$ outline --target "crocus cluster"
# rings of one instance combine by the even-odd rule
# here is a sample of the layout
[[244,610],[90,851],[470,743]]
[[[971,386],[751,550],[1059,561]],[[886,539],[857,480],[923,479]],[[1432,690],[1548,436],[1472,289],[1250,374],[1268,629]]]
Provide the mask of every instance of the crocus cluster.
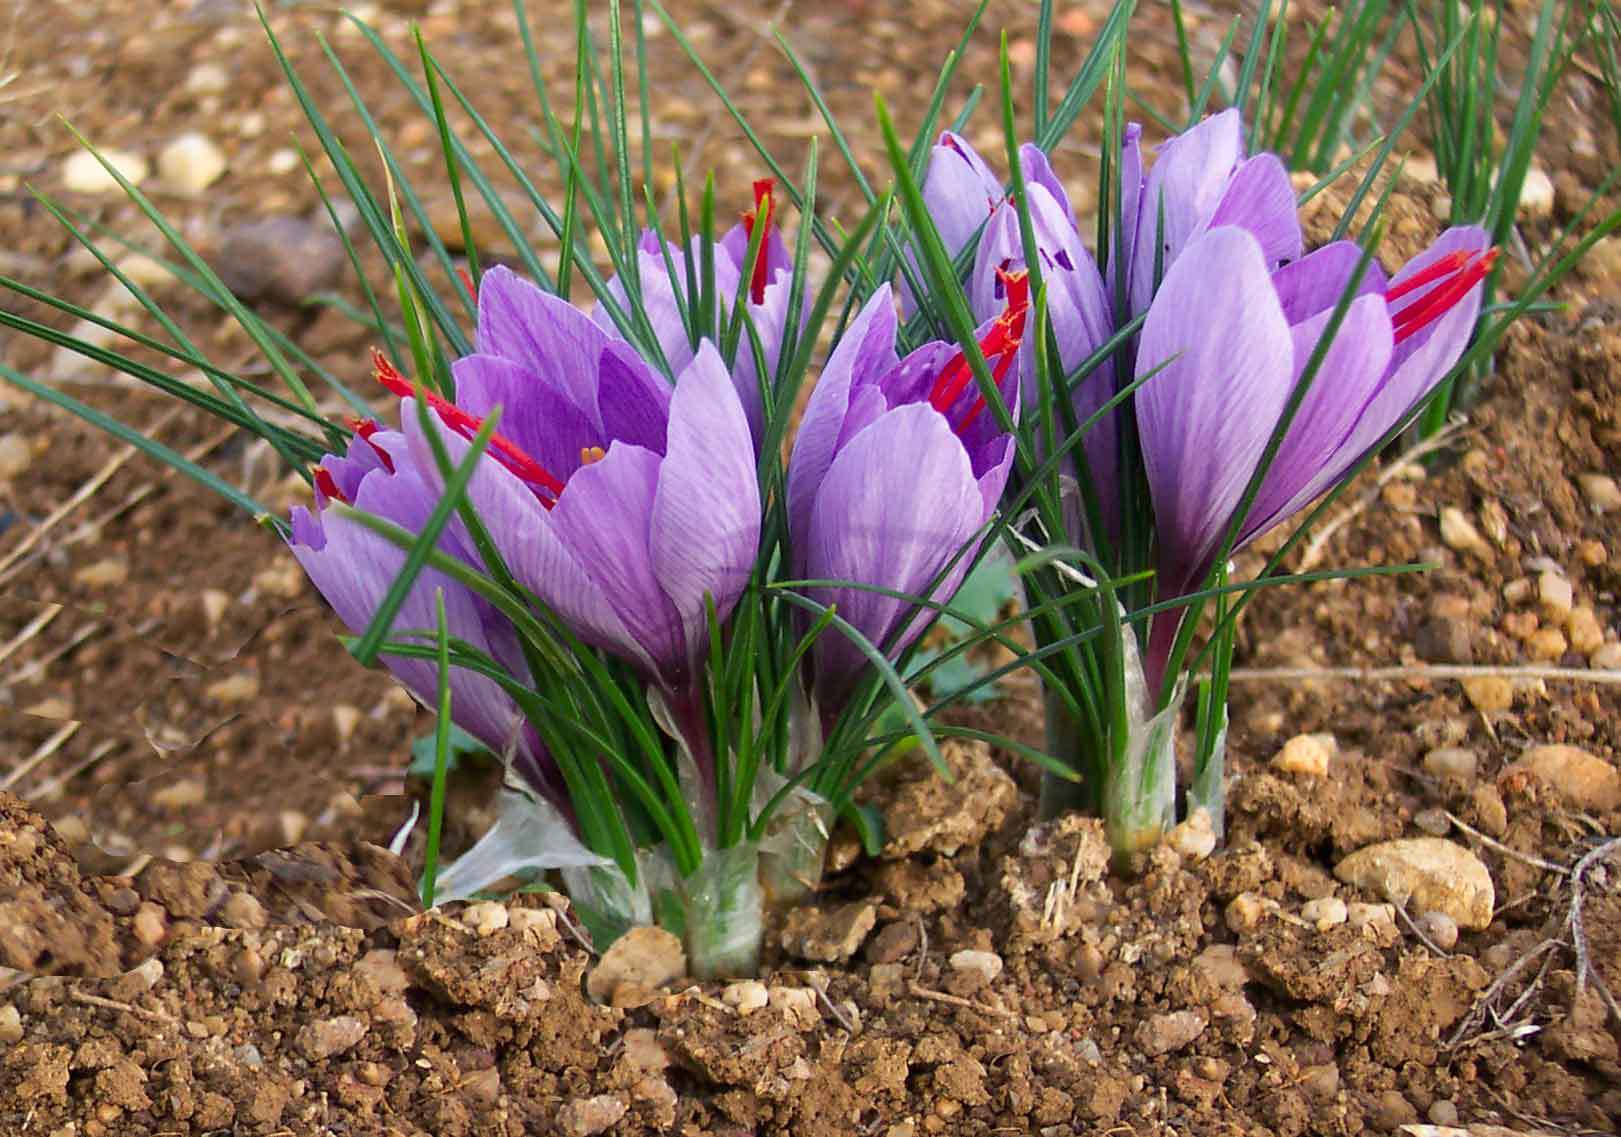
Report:
[[[808,406],[786,477],[787,550],[761,549],[762,500],[756,453],[764,404],[752,351],[728,368],[711,339],[691,344],[659,237],[642,241],[640,314],[653,329],[674,383],[608,324],[498,267],[479,281],[473,353],[452,363],[449,397],[410,380],[379,353],[375,378],[399,399],[399,430],[358,422],[346,455],[328,455],[315,470],[316,507],[293,513],[290,544],[312,579],[350,629],[367,627],[406,559],[403,550],[335,502],[418,533],[446,491],[446,472],[466,461],[472,441],[499,407],[500,418],[467,483],[466,497],[495,550],[501,574],[585,645],[630,665],[699,777],[691,807],[700,824],[712,814],[716,755],[704,703],[713,619],[724,629],[740,597],[765,570],[849,584],[815,588],[812,597],[833,607],[843,625],[819,639],[805,679],[825,725],[836,720],[870,663],[855,636],[896,658],[922,631],[919,605],[889,594],[949,599],[970,563],[974,540],[1001,497],[1014,451],[956,345],[935,341],[899,357],[895,307],[887,286],[872,296],[835,346]],[[479,671],[452,667],[453,717],[571,818],[569,793],[532,724],[503,686]],[[434,594],[444,594],[449,636],[493,661],[520,685],[531,682],[519,638],[506,616],[451,576],[431,568],[417,580],[395,622],[395,639],[427,639],[435,625]],[[742,286],[769,363],[783,340],[791,272],[780,236],[764,233],[749,281],[743,281],[752,226],[770,222],[769,183],[759,186],[757,210],[711,250],[721,287]],[[1007,301],[982,330],[981,345],[1008,404],[1019,405],[1013,370],[1029,303],[1022,273],[1005,279]],[[497,573],[459,515],[445,528],[438,551],[482,572]],[[438,677],[433,662],[384,653],[391,670],[419,699],[429,703]],[[629,303],[626,284],[615,280],[608,291]]]
[[[1136,126],[1124,132],[1119,213],[1106,272],[1087,254],[1062,187],[1040,149],[1027,144],[1019,154],[1060,367],[1070,373],[1127,321],[1146,312],[1127,374],[1148,377],[1131,404],[1154,514],[1159,595],[1168,600],[1200,587],[1209,575],[1268,442],[1362,257],[1355,243],[1339,240],[1302,256],[1304,242],[1288,172],[1276,155],[1247,155],[1238,111],[1228,110],[1165,142],[1145,175]],[[1233,551],[1281,523],[1336,483],[1443,380],[1466,346],[1479,311],[1480,284],[1496,257],[1482,228],[1466,226],[1450,229],[1390,278],[1371,262],[1237,533]],[[933,151],[924,193],[948,247],[963,246],[984,226],[967,289],[976,314],[985,319],[999,304],[998,274],[1025,262],[1018,212],[983,159],[960,137],[947,132]],[[1106,418],[1083,442],[1110,538],[1118,531],[1117,423]],[[1079,383],[1074,401],[1078,421],[1094,413],[1116,390],[1107,365]],[[1178,621],[1176,611],[1158,620],[1148,662],[1152,688]],[[1035,368],[1027,348],[1021,366],[1029,382]]]

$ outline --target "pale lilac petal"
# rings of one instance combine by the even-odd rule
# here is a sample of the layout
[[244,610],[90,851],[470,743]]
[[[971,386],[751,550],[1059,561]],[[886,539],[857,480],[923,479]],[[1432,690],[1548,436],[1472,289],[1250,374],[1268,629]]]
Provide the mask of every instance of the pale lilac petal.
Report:
[[[883,392],[887,405],[892,408],[928,400],[943,370],[962,353],[955,343],[937,340],[924,343],[888,369],[871,378]],[[959,397],[959,401],[969,399],[968,390],[978,388],[971,382]],[[988,322],[976,330],[976,337],[982,334]]]
[[[1380,385],[1390,361],[1393,346],[1391,325],[1382,295],[1363,295],[1352,303],[1297,412],[1254,501],[1238,542],[1240,546],[1289,517],[1339,480],[1358,455],[1343,453],[1342,445]],[[1298,382],[1333,313],[1331,308],[1291,328],[1294,345],[1294,384]]]
[[1117,219],[1108,219],[1114,227],[1111,239],[1105,282],[1112,312],[1118,284],[1124,282],[1126,297],[1130,296],[1131,263],[1139,228],[1140,205],[1144,189],[1143,169],[1140,140],[1141,125],[1129,122],[1125,127],[1120,155],[1119,184],[1120,199]]
[[1276,155],[1263,153],[1238,164],[1205,228],[1231,225],[1247,230],[1257,237],[1269,266],[1299,259],[1303,249],[1303,237],[1298,218],[1298,207],[1287,169]]
[[967,245],[1002,198],[1002,184],[975,149],[959,135],[947,130],[932,150],[922,190],[925,205],[948,253],[954,257]]
[[649,545],[654,576],[682,619],[688,661],[699,658],[708,642],[705,596],[712,596],[719,620],[727,619],[747,582],[758,552],[761,511],[754,451],[747,421],[720,356],[711,343],[703,343],[694,362],[679,377],[670,411],[667,451],[652,504]]
[[654,661],[659,675],[672,683],[686,679],[688,658],[681,617],[660,586],[650,548],[651,521],[661,465],[659,454],[624,442],[613,442],[603,459],[582,467],[569,482],[548,518],[560,541],[568,547],[625,628]]
[[[1273,282],[1286,318],[1292,324],[1298,324],[1338,305],[1362,257],[1362,248],[1352,241],[1344,240],[1330,243],[1275,271]],[[1371,259],[1356,292],[1360,295],[1375,293],[1382,295],[1387,286],[1384,272],[1376,260]]]
[[538,288],[501,265],[487,270],[480,283],[475,349],[480,353],[500,356],[517,362],[563,391],[577,407],[594,405],[595,364],[609,336],[586,315],[567,302]]
[[1244,230],[1224,226],[1195,238],[1166,275],[1142,330],[1137,362],[1138,376],[1165,365],[1137,391],[1135,402],[1144,466],[1153,499],[1160,552],[1162,594],[1179,592],[1206,571],[1291,390],[1293,339],[1277,300],[1258,241]]
[[665,427],[671,399],[670,382],[657,373],[627,343],[609,343],[598,361],[598,382],[596,404],[603,440],[623,441],[660,453],[665,449]]
[[1234,167],[1244,156],[1242,128],[1238,110],[1229,109],[1166,141],[1159,150],[1145,182],[1140,204],[1131,268],[1131,308],[1134,313],[1145,311],[1153,295],[1156,260],[1165,272],[1218,206]]
[[496,355],[472,355],[456,360],[452,365],[457,405],[482,419],[499,406],[503,409],[496,430],[536,460],[557,479],[564,482],[580,464],[583,448],[603,445],[607,440],[589,413],[572,403],[564,394],[520,364]]
[[[926,404],[911,404],[889,412],[854,438],[837,456],[819,488],[811,523],[805,572],[812,579],[846,580],[922,595],[936,575],[984,522],[983,499],[963,450],[945,419]],[[908,603],[855,587],[816,590],[815,599],[836,605],[838,614],[878,646],[900,651],[911,638],[904,634],[892,645],[886,644],[913,607]],[[866,662],[860,650],[835,630],[829,630],[816,643],[816,682],[825,706],[838,706]],[[952,594],[968,564],[965,556],[934,596],[941,600]]]
[[897,324],[893,298],[887,285],[880,285],[844,331],[822,371],[804,409],[789,463],[787,492],[791,542],[796,557],[800,557],[817,490],[834,457],[851,398],[852,385],[859,379],[869,381],[895,365],[898,358],[894,347]]
[[1074,215],[1067,192],[1053,170],[1048,155],[1032,142],[1020,146],[1019,153],[1022,174],[1027,185],[1039,185],[1048,193],[1059,208],[1070,229],[1074,229]]
[[688,660],[700,658],[709,642],[705,595],[714,599],[717,618],[728,617],[747,583],[760,543],[760,489],[748,423],[715,345],[706,343],[676,384],[676,396],[669,406],[669,450],[659,474],[648,539],[655,577],[683,621]]

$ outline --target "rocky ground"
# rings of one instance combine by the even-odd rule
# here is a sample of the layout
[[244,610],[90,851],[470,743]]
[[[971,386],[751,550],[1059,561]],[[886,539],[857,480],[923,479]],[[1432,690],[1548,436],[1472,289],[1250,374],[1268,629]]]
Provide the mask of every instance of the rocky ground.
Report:
[[[1526,321],[1508,338],[1480,407],[1423,461],[1395,456],[1345,498],[1313,559],[1321,565],[1433,562],[1433,572],[1272,593],[1245,623],[1232,704],[1230,834],[1223,850],[1163,849],[1135,880],[1110,875],[1097,826],[1077,819],[1032,829],[1034,773],[1002,753],[955,748],[956,786],[906,768],[873,790],[891,835],[883,857],[865,860],[842,833],[818,899],[772,927],[761,981],[695,985],[654,934],[596,958],[566,910],[538,896],[421,914],[412,893],[418,852],[383,849],[406,813],[405,749],[425,725],[408,700],[335,647],[334,622],[273,538],[228,506],[43,403],[0,388],[0,967],[0,1131],[33,1134],[970,1134],[1614,1133],[1621,1113],[1621,857],[1621,704],[1616,512],[1621,511],[1621,246],[1608,242],[1559,289],[1563,309]],[[368,337],[339,313],[290,305],[316,287],[355,291],[293,146],[313,141],[248,9],[228,1],[53,5],[48,21],[0,0],[0,272],[125,319],[132,303],[53,223],[24,187],[43,187],[112,232],[147,239],[132,208],[77,158],[59,114],[104,146],[267,317],[322,363],[361,383]],[[792,169],[819,123],[759,23],[778,16],[863,153],[876,155],[870,89],[902,108],[926,85],[961,26],[956,4],[670,7]],[[271,6],[272,24],[341,130],[358,126],[314,36],[325,32],[426,198],[430,229],[459,240],[431,129],[362,40],[324,8]],[[369,6],[386,44],[409,52],[409,19],[527,158],[535,112],[509,6],[437,0]],[[0,358],[141,427],[281,509],[298,496],[261,450],[49,346],[13,337]],[[1553,104],[1523,223],[1526,247],[1537,250],[1617,157],[1596,83],[1578,71]],[[648,25],[662,136],[741,204],[759,167],[667,35]],[[247,342],[138,253],[118,251],[128,275],[175,309],[198,344],[225,363],[252,367]],[[1446,204],[1421,155],[1392,201],[1391,263],[1432,237]],[[1174,42],[1154,5],[1131,43],[1133,84],[1172,111]],[[992,728],[1039,741],[1037,701],[1019,682],[978,713]],[[571,46],[549,5],[530,2],[545,74],[566,87]],[[454,787],[452,848],[487,823],[488,777]],[[1055,74],[1079,60],[1100,13],[1061,4]],[[994,6],[1025,76],[1034,6]],[[855,212],[854,183],[829,166],[823,200],[829,217]],[[1073,188],[1096,170],[1084,134],[1056,156]],[[967,76],[993,76],[994,27],[969,49]],[[1347,200],[1338,188],[1318,198],[1309,221],[1320,237]],[[1415,86],[1399,52],[1379,92],[1387,100]],[[1221,21],[1191,3],[1199,52],[1219,38]],[[506,237],[485,218],[474,235],[495,250]],[[981,115],[975,140],[996,147],[995,124]]]

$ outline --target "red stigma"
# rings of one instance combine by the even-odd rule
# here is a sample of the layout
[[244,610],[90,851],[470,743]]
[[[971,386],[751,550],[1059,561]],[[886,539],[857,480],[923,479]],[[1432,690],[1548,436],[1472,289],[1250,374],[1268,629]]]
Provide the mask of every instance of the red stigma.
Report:
[[[381,352],[374,348],[372,353],[376,380],[388,390],[401,398],[421,397],[449,428],[464,438],[470,439],[476,435],[485,420],[470,413],[424,387],[420,389],[400,374]],[[541,503],[549,509],[555,504],[555,499],[563,490],[564,484],[515,444],[497,432],[489,437],[489,453],[512,473],[535,489],[543,489],[551,495],[551,500],[540,496]]]
[[476,287],[467,267],[458,266],[456,272],[470,298],[476,306],[478,297]]
[[384,448],[374,441],[373,437],[381,428],[380,424],[374,420],[354,417],[347,420],[351,430],[369,445],[387,471],[391,475],[395,473],[395,467],[392,458]]
[[[1015,359],[1023,338],[1029,305],[1029,279],[1026,271],[1010,272],[1001,267],[996,273],[1007,297],[1005,309],[979,341],[981,352],[991,367],[993,381],[1000,387]],[[963,352],[959,351],[942,370],[930,393],[929,404],[945,416],[973,380],[972,370]],[[986,400],[981,395],[954,428],[960,434],[985,410]]]
[[352,504],[341,492],[329,471],[323,466],[316,466],[314,481],[315,486],[326,498],[346,504]]
[[763,304],[768,272],[767,240],[774,212],[774,178],[762,178],[753,183],[755,209],[744,214],[742,220],[746,237],[752,242],[757,220],[765,226],[766,237],[762,237],[753,268],[750,285],[751,300],[755,305]]
[[1429,285],[1435,286],[1392,315],[1395,343],[1402,343],[1447,313],[1492,270],[1500,251],[1492,247],[1476,257],[1462,250],[1441,258],[1385,292],[1387,305]]

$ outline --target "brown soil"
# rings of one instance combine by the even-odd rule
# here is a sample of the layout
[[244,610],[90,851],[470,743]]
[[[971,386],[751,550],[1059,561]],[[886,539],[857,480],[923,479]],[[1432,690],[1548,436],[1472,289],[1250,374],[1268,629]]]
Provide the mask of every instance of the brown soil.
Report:
[[[677,984],[596,1007],[582,993],[591,958],[566,912],[526,896],[504,907],[421,914],[412,895],[417,852],[382,849],[405,816],[404,749],[425,724],[411,703],[336,647],[333,621],[271,536],[203,491],[43,404],[0,387],[0,436],[26,442],[26,467],[0,477],[0,791],[0,1037],[0,1132],[52,1134],[956,1134],[1039,1133],[1346,1134],[1430,1123],[1482,1133],[1615,1132],[1621,1112],[1620,1024],[1599,989],[1621,992],[1621,863],[1577,860],[1621,832],[1621,804],[1514,765],[1531,744],[1568,743],[1614,767],[1621,759],[1621,686],[1527,671],[1528,666],[1588,669],[1616,652],[1618,534],[1582,474],[1621,476],[1621,320],[1614,246],[1562,286],[1563,310],[1524,322],[1509,338],[1480,407],[1428,464],[1352,487],[1321,564],[1435,563],[1433,572],[1269,593],[1245,621],[1233,701],[1227,846],[1202,863],[1162,850],[1134,880],[1109,876],[1096,826],[1073,818],[1032,832],[1032,771],[999,755],[958,751],[969,793],[911,775],[878,789],[894,839],[884,858],[863,860],[841,834],[823,896],[769,938],[763,1006],[755,988]],[[232,3],[121,4],[105,0],[1,24],[0,213],[0,270],[93,307],[106,299],[103,279],[30,199],[24,181],[56,192],[72,143],[53,117],[150,158],[180,131],[203,129],[227,152],[229,172],[203,196],[153,195],[205,250],[241,220],[307,214],[317,199],[276,152],[308,134],[250,15]],[[920,90],[958,33],[956,5],[838,2],[790,12],[786,28],[846,125],[869,123],[872,86],[899,107]],[[1456,939],[1332,876],[1342,857],[1377,840],[1438,834],[1478,852],[1496,887],[1491,925]],[[389,44],[404,52],[413,15],[452,74],[485,83],[475,98],[510,142],[535,118],[507,5],[442,0],[375,7]],[[670,5],[793,169],[817,125],[748,5]],[[276,12],[276,29],[326,107],[342,100],[312,34],[327,31],[430,199],[444,205],[433,140],[383,68],[327,11]],[[159,436],[279,509],[296,497],[262,454],[155,396],[84,371],[63,388]],[[743,202],[757,166],[664,33],[649,40],[661,122],[698,169],[717,168],[722,199]],[[1550,115],[1552,216],[1527,220],[1532,248],[1568,216],[1614,154],[1594,84],[1577,75]],[[340,374],[359,376],[368,339],[337,316],[268,308],[269,317]],[[1175,46],[1153,5],[1131,47],[1137,85],[1171,99]],[[1436,230],[1437,187],[1414,180],[1393,199],[1392,258]],[[251,359],[240,336],[173,287],[157,286],[207,352],[231,363]],[[1324,779],[1280,772],[1268,764],[1287,738],[1328,731],[1339,748]],[[996,729],[1040,740],[1033,689],[1018,682],[983,714]],[[488,778],[458,785],[453,848],[485,821]],[[1063,17],[1055,75],[1079,58],[1097,15],[1083,4]],[[118,233],[140,233],[135,213],[116,196],[67,198]],[[46,346],[0,343],[0,361],[41,375],[58,366]],[[824,208],[848,220],[859,200],[848,177],[827,164]],[[569,45],[543,20],[538,28],[550,79],[566,86]],[[1503,666],[1469,686],[1423,673],[1425,662]],[[993,75],[993,28],[971,49],[966,74]],[[1016,68],[1030,68],[1024,9],[1009,17]],[[1472,752],[1472,773],[1425,760],[1444,746]],[[1059,161],[1078,185],[1092,169],[1079,141]],[[1303,908],[1332,896],[1356,905],[1342,922]],[[201,65],[221,64],[229,82],[199,91]],[[1320,668],[1408,668],[1361,678]],[[1344,199],[1329,193],[1315,216],[1332,221]],[[1398,59],[1390,90],[1412,89]]]

